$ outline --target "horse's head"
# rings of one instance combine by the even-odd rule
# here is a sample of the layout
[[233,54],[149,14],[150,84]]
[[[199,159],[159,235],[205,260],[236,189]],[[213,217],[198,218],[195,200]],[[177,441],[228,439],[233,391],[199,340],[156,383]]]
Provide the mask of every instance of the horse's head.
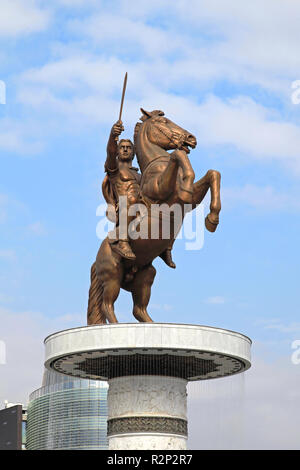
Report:
[[169,119],[164,116],[164,111],[156,110],[149,112],[141,108],[142,113],[143,113],[140,119],[144,123],[143,128],[145,125],[145,131],[150,142],[166,150],[177,149],[182,149],[189,153],[189,147],[195,148],[197,144],[196,137],[186,130],[177,125]]

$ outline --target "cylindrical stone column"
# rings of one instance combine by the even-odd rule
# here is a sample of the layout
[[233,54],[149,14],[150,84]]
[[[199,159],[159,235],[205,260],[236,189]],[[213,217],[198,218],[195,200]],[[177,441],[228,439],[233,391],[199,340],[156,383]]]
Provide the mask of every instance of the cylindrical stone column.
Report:
[[108,403],[108,432],[109,450],[151,449],[168,450],[174,449],[181,450],[187,449],[187,395],[186,390],[187,380],[173,377],[141,375],[114,378],[109,380]]

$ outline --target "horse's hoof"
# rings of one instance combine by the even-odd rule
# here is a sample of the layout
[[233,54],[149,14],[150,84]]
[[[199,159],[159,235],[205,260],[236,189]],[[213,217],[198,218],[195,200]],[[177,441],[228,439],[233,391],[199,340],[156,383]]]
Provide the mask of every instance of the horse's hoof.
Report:
[[210,222],[212,221],[210,220],[208,214],[205,219],[205,226],[207,230],[211,232],[215,232],[216,229],[218,225],[218,221],[217,223]]

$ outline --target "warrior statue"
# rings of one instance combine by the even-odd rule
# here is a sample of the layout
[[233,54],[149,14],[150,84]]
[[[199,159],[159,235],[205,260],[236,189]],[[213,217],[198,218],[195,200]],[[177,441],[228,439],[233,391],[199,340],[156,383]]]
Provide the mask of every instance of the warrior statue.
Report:
[[[103,193],[106,201],[117,209],[116,236],[113,240],[108,236],[102,243],[91,269],[91,282],[87,315],[88,325],[95,324],[118,323],[114,310],[114,305],[121,288],[131,292],[133,301],[133,315],[139,322],[153,322],[147,310],[156,271],[152,263],[154,259],[160,256],[169,266],[174,267],[171,256],[171,249],[178,231],[173,218],[169,220],[170,229],[167,237],[163,232],[163,216],[157,217],[152,209],[155,206],[173,208],[174,204],[182,209],[181,225],[186,212],[186,206],[192,211],[200,204],[209,190],[211,194],[210,210],[205,220],[206,229],[213,233],[218,226],[221,207],[220,194],[220,173],[215,170],[208,170],[204,176],[195,182],[195,175],[188,156],[191,148],[195,148],[197,143],[195,136],[168,119],[161,110],[148,111],[141,109],[142,115],[135,127],[134,146],[130,140],[121,140],[118,145],[117,140],[123,129],[121,117],[127,74],[124,85],[119,119],[112,129],[107,146],[106,175],[103,185]],[[128,225],[130,221],[128,217],[124,235],[120,222],[122,216],[127,214],[132,205],[141,201],[145,205],[146,211],[142,221],[148,229],[149,237],[128,236]],[[135,148],[141,174],[131,166]],[[122,209],[118,203],[121,196],[127,196],[127,203]],[[159,228],[157,237],[152,237],[152,229],[155,224]]]
[[[136,257],[131,248],[128,231],[128,227],[134,218],[128,214],[131,206],[140,202],[140,189],[141,175],[136,168],[131,165],[134,157],[134,146],[130,139],[121,139],[118,144],[118,136],[125,130],[122,121],[118,120],[113,126],[111,130],[107,146],[107,156],[105,164],[105,170],[107,174],[102,185],[102,191],[106,202],[114,207],[115,211],[117,227],[114,232],[114,236],[109,237],[109,242],[113,251],[119,254],[122,258],[135,261]],[[175,268],[175,264],[172,259],[171,252],[173,241],[170,245],[160,256],[170,268]],[[127,204],[119,204],[120,197],[123,197]],[[126,221],[126,227],[120,227],[120,221]]]

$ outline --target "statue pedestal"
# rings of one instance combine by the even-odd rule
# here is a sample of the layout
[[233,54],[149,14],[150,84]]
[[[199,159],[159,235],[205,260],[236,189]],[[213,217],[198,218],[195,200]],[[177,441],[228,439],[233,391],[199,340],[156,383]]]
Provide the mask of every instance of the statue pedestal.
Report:
[[108,426],[109,448],[113,450],[122,449],[186,449],[187,429],[187,411],[186,386],[188,382],[184,379],[171,377],[144,375],[121,377],[109,380],[108,407]]
[[153,450],[186,450],[187,432],[187,403],[186,384],[192,380],[204,380],[224,377],[245,371],[250,367],[250,354],[251,340],[242,334],[223,329],[194,325],[151,323],[94,325],[66,330],[50,335],[45,340],[46,354],[45,367],[74,377],[108,381],[108,434],[110,450],[142,449]]

